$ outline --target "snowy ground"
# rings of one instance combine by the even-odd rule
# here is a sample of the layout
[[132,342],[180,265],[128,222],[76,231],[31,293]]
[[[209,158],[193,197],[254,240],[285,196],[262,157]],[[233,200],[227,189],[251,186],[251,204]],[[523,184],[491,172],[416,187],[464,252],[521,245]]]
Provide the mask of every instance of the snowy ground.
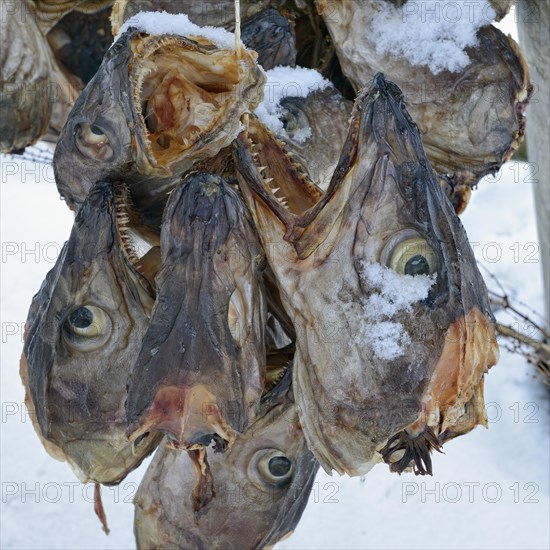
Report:
[[[293,537],[277,546],[282,549],[331,548],[392,549],[440,548],[483,549],[549,548],[549,435],[548,392],[530,376],[532,371],[521,358],[504,353],[499,364],[492,369],[486,381],[486,398],[490,429],[481,428],[446,445],[446,455],[434,455],[434,478],[390,474],[384,465],[377,466],[364,480],[319,475],[307,509]],[[145,467],[130,475],[119,487],[103,489],[104,501],[112,533],[105,537],[93,512],[93,487],[79,485],[68,466],[49,457],[40,445],[23,407],[23,392],[18,373],[23,324],[31,298],[37,290],[69,233],[73,216],[58,198],[50,165],[4,161],[1,168],[1,238],[2,244],[1,453],[2,518],[0,547],[5,549],[54,548],[133,548],[131,501]],[[517,298],[542,310],[542,300],[529,171],[527,164],[509,163],[496,178],[482,182],[463,220],[478,258],[498,275]]]

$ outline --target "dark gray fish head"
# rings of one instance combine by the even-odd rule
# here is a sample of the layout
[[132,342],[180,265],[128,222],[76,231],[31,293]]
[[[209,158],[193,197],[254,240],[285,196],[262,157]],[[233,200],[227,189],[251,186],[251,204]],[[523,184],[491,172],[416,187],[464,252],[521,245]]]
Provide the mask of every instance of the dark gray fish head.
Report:
[[104,179],[128,181],[134,203],[151,225],[160,224],[160,217],[168,192],[173,189],[180,177],[197,162],[214,156],[235,138],[240,129],[242,115],[262,100],[264,76],[255,61],[257,55],[245,49],[240,59],[234,50],[220,48],[201,36],[151,35],[130,28],[108,51],[96,75],[88,84],[76,103],[57,145],[54,160],[54,168],[59,191],[71,208],[77,211],[94,182]]
[[352,110],[353,102],[344,98],[332,85],[322,90],[316,90],[305,97],[287,97],[281,100],[281,112],[280,116],[286,134],[281,138],[285,141],[287,149],[306,170],[310,178],[323,189],[327,188],[339,159],[347,134],[349,120]]
[[258,63],[266,70],[279,66],[295,66],[297,53],[296,46],[296,38],[290,23],[280,12],[273,8],[270,8],[243,22],[241,33],[242,40],[246,47],[258,53]]
[[271,547],[294,530],[306,505],[319,464],[307,448],[299,423],[296,407],[291,397],[287,377],[262,403],[259,417],[246,431],[238,437],[230,450],[223,454],[207,449],[205,462],[210,470],[212,495],[209,503],[197,510],[195,499],[197,485],[202,483],[200,471],[187,452],[171,449],[166,442],[159,449],[144,478],[136,495],[134,528],[138,548],[181,548],[214,549],[238,548],[255,549]]
[[[430,473],[429,453],[450,435],[472,429],[482,417],[479,413],[457,421],[478,389],[488,368],[497,361],[498,351],[486,288],[478,270],[463,227],[443,193],[424,153],[420,133],[408,114],[399,88],[379,74],[358,97],[350,122],[349,132],[328,190],[320,199],[303,175],[295,171],[287,157],[255,127],[235,145],[240,185],[265,247],[270,265],[278,281],[282,299],[297,331],[297,352],[294,363],[294,387],[308,444],[325,469],[356,475],[366,472],[382,455],[398,472],[412,465],[418,473]],[[483,401],[474,404],[482,411]]]
[[26,391],[26,401],[39,436],[47,449],[57,457],[68,461],[82,481],[91,480],[103,483],[117,483],[142,460],[158,444],[158,438],[148,437],[133,448],[126,438],[124,404],[128,374],[149,323],[149,317],[154,301],[154,292],[148,280],[138,271],[141,252],[133,244],[132,214],[124,186],[98,182],[88,196],[75,220],[72,232],[54,267],[48,274],[40,290],[33,299],[28,316],[21,372]]
[[232,443],[254,418],[265,383],[265,353],[264,332],[266,309],[262,277],[266,259],[242,199],[222,178],[204,173],[193,173],[183,180],[178,188],[172,192],[164,216],[161,234],[162,268],[157,277],[157,297],[151,320],[129,382],[127,403],[128,431],[131,441],[150,431],[163,431],[180,449],[207,446],[213,437],[221,450]]

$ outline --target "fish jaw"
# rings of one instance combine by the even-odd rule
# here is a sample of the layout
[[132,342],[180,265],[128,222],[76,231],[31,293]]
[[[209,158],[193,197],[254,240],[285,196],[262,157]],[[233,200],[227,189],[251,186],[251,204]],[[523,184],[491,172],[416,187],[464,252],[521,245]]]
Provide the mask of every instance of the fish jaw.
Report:
[[[454,407],[461,411],[480,384],[483,374],[498,358],[493,345],[471,344],[468,356],[449,353],[446,341],[453,327],[477,319],[477,328],[472,328],[471,342],[494,326],[486,290],[462,226],[439,186],[438,180],[425,155],[418,129],[408,114],[399,88],[379,74],[370,87],[359,95],[351,118],[349,133],[329,188],[319,201],[301,212],[291,201],[286,208],[273,198],[270,187],[280,187],[277,178],[268,184],[253,170],[254,162],[263,160],[261,151],[254,160],[253,147],[241,138],[236,155],[240,186],[263,241],[269,263],[277,279],[283,303],[295,326],[297,351],[293,373],[296,399],[308,444],[325,469],[358,476],[367,472],[381,457],[379,452],[392,437],[418,422],[429,395],[433,395],[429,410],[442,406],[441,418],[446,418]],[[417,278],[397,271],[393,258],[409,240],[422,243],[422,253],[430,258],[430,274]],[[470,372],[445,399],[429,385],[439,376],[441,356],[448,357],[445,364],[455,373]],[[391,300],[411,294],[410,302],[384,310],[385,294],[396,283],[403,288]],[[397,350],[377,346],[375,330],[388,331]],[[447,429],[454,433],[451,425],[433,426],[436,438]],[[415,299],[415,284],[426,285]],[[419,433],[433,427],[423,422]],[[281,186],[287,194],[289,178]],[[394,281],[384,290],[385,279]],[[465,430],[464,418],[457,431]]]
[[145,432],[158,430],[167,434],[178,448],[191,448],[198,444],[207,445],[214,436],[229,446],[254,418],[265,383],[265,345],[263,335],[265,320],[265,302],[262,278],[264,256],[242,200],[220,177],[202,173],[196,173],[187,177],[171,195],[165,214],[161,237],[162,269],[157,278],[157,298],[148,331],[130,377],[126,407],[129,437],[134,440]]
[[144,435],[153,432],[160,432],[166,435],[176,448],[191,449],[198,445],[208,446],[215,435],[219,438],[215,441],[223,441],[222,448],[231,447],[236,437],[236,432],[224,418],[232,412],[227,410],[221,413],[216,401],[216,397],[203,383],[188,387],[162,386],[153,397],[153,402],[144,417],[140,421],[139,429],[130,433],[130,441],[134,442]]
[[344,98],[334,87],[330,86],[325,89],[312,91],[306,98],[296,97],[287,97],[281,100],[282,113],[280,118],[284,123],[285,132],[282,137],[287,145],[287,149],[307,171],[311,180],[324,190],[328,188],[346,138],[349,120],[352,112],[353,102]]

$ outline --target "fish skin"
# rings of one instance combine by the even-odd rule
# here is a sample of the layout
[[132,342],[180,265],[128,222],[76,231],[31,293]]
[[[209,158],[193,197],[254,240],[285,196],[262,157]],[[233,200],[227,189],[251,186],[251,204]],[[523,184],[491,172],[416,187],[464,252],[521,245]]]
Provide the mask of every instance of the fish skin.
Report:
[[[124,406],[128,373],[149,324],[149,317],[154,300],[154,293],[148,282],[134,269],[122,248],[121,231],[117,223],[116,199],[112,184],[101,181],[94,187],[77,216],[69,239],[65,244],[56,263],[32,301],[28,314],[21,370],[21,375],[26,391],[26,403],[36,431],[47,450],[57,458],[67,460],[82,482],[91,481],[110,484],[119,482],[155,448],[161,438],[149,436],[133,448],[126,438]],[[98,330],[91,338],[76,335],[70,324],[69,315],[81,306],[96,307],[107,317],[104,321],[97,309],[93,316],[93,324]]]
[[[313,182],[323,189],[327,188],[340,156],[347,134],[349,118],[353,107],[353,102],[344,98],[332,85],[322,90],[316,90],[304,97],[286,97],[281,100],[281,112],[280,119],[284,120],[286,134],[280,137],[287,145],[287,149],[304,168]],[[312,134],[303,141],[296,137],[309,128]]]
[[193,173],[183,180],[178,188],[172,192],[165,212],[161,235],[162,269],[156,278],[157,297],[150,324],[129,380],[127,402],[128,434],[132,440],[150,431],[158,430],[167,434],[176,446],[187,449],[208,444],[217,433],[219,443],[230,445],[255,417],[266,378],[264,330],[266,314],[266,302],[263,281],[265,258],[251,220],[239,195],[219,176],[202,173]]
[[372,19],[383,4],[374,0],[359,2],[344,0],[329,3],[319,0],[317,5],[322,13],[324,4],[328,5],[323,17],[336,47],[343,71],[358,91],[370,82],[376,73],[383,71],[403,90],[408,110],[421,131],[426,154],[437,173],[453,178],[457,194],[457,207],[463,209],[468,200],[466,187],[472,187],[485,175],[495,173],[523,141],[525,122],[524,111],[532,90],[527,63],[516,42],[492,25],[483,26],[478,32],[479,45],[465,49],[471,61],[469,65],[457,73],[446,71],[433,75],[428,67],[414,66],[401,57],[377,53],[375,44],[365,30],[372,23]]
[[[213,452],[210,447],[206,450],[212,476],[214,495],[210,502],[199,511],[195,511],[192,495],[198,482],[192,461],[186,452],[170,449],[166,442],[162,444],[147,471],[136,494],[134,530],[138,548],[176,548],[217,549],[230,548],[255,549],[271,547],[294,530],[306,506],[319,465],[307,447],[299,423],[296,408],[291,396],[290,371],[274,390],[263,399],[258,419],[235,442],[232,448],[223,454]],[[274,482],[257,468],[258,460],[269,449],[280,451],[293,463],[293,477],[285,483]]]
[[[361,476],[384,456],[396,472],[412,466],[417,473],[430,473],[429,451],[450,437],[467,432],[482,420],[482,414],[471,414],[464,419],[466,405],[478,391],[485,372],[499,357],[486,287],[478,270],[463,227],[441,189],[423,149],[420,133],[408,114],[399,88],[379,74],[358,97],[351,119],[349,133],[330,186],[321,199],[284,163],[284,153],[278,158],[266,135],[257,129],[236,141],[235,156],[241,190],[265,247],[268,261],[280,288],[282,302],[294,324],[297,334],[293,386],[307,443],[325,470]],[[404,355],[388,360],[376,356],[371,342],[360,339],[360,326],[365,314],[362,304],[378,292],[374,284],[362,275],[361,262],[380,264],[388,246],[396,249],[395,240],[406,230],[423,239],[436,258],[437,277],[426,300],[413,303],[410,310],[399,311],[387,319],[402,324],[411,338]],[[258,140],[271,159],[269,175],[290,204],[285,209],[270,191],[254,164],[253,153],[259,153],[253,141]],[[408,463],[395,465],[398,457],[386,447],[397,434],[403,440],[395,444],[412,449]],[[477,400],[473,406],[481,409],[484,402]],[[264,163],[260,150],[258,162]]]
[[[161,216],[168,194],[183,175],[197,162],[214,156],[231,142],[240,130],[240,117],[262,99],[264,76],[255,61],[255,53],[243,50],[243,58],[237,62],[235,52],[214,47],[199,37],[151,36],[130,28],[108,51],[99,69],[77,100],[57,144],[54,159],[54,171],[59,192],[71,209],[77,211],[94,183],[103,179],[111,181],[123,178],[129,185],[133,201],[146,223],[154,227],[160,226]],[[171,113],[170,124],[186,124],[184,117],[186,112],[178,102],[179,94],[170,90],[189,83],[188,76],[196,80],[196,108],[210,105],[212,114],[202,134],[192,134],[189,126],[177,127],[178,142],[171,138],[170,129],[163,131],[161,119],[155,135],[168,136],[170,150],[153,143],[150,112],[145,120],[142,106],[158,100],[158,116]],[[172,83],[164,90],[162,80],[171,72]],[[217,106],[216,110],[202,95],[213,96]],[[190,69],[192,62],[203,67]],[[210,93],[200,86],[217,90]],[[202,116],[194,109],[193,116]],[[145,90],[145,85],[154,88]]]

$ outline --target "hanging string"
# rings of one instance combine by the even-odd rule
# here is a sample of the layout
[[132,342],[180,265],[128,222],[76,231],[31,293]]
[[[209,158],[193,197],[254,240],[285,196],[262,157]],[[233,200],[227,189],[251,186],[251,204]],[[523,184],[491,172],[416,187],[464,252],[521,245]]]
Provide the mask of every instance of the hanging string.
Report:
[[242,59],[243,55],[243,52],[241,40],[241,21],[240,4],[240,0],[235,0],[235,22],[236,20],[235,29],[235,48],[237,59]]

